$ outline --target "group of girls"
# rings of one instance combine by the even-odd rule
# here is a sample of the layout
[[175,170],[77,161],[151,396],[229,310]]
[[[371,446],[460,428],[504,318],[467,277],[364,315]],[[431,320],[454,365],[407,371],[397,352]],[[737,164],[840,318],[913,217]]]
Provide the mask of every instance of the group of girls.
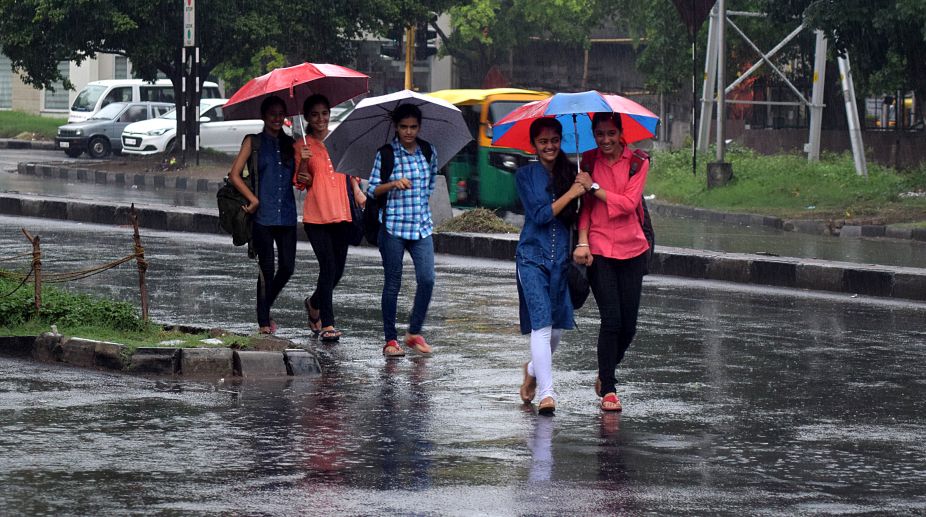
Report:
[[385,339],[383,354],[391,358],[405,354],[398,341],[396,326],[397,299],[401,283],[404,250],[409,250],[415,265],[417,284],[414,304],[404,345],[422,354],[429,354],[432,349],[421,334],[434,285],[433,225],[428,200],[433,189],[437,172],[436,152],[426,158],[417,137],[422,116],[416,105],[400,105],[391,116],[397,133],[392,143],[394,166],[389,182],[383,183],[379,171],[381,159],[378,151],[367,191],[362,190],[358,179],[336,172],[323,142],[328,132],[331,104],[323,95],[312,95],[303,102],[302,113],[307,123],[305,138],[294,140],[282,131],[286,108],[285,102],[277,96],[266,97],[260,109],[264,127],[258,138],[256,184],[244,181],[243,173],[252,151],[252,137],[245,138],[228,178],[249,203],[242,208],[252,216],[252,247],[257,256],[260,272],[257,283],[256,306],[259,334],[273,334],[278,328],[270,314],[273,304],[295,270],[297,219],[293,187],[306,191],[302,214],[303,226],[318,263],[318,275],[314,292],[303,300],[310,330],[323,342],[337,342],[343,334],[336,326],[332,297],[345,269],[352,219],[351,200],[362,208],[370,197],[387,198],[386,216],[378,241],[384,267],[385,278],[381,301]]
[[[251,151],[251,140],[245,138],[229,178],[249,202],[243,209],[253,216],[253,243],[261,270],[257,284],[257,316],[260,333],[275,333],[276,325],[270,314],[271,306],[295,270],[296,212],[292,186],[307,190],[303,210],[304,227],[320,268],[314,292],[304,300],[310,329],[324,342],[339,340],[331,296],[345,269],[351,220],[349,195],[362,207],[369,197],[387,197],[389,208],[377,240],[385,272],[381,302],[384,337],[383,355],[390,357],[405,355],[396,331],[396,308],[405,250],[414,261],[417,286],[404,345],[422,354],[432,350],[421,334],[434,284],[433,224],[428,203],[437,176],[437,152],[424,153],[418,135],[421,124],[421,110],[409,104],[399,106],[391,115],[397,133],[391,144],[394,168],[388,182],[382,182],[380,150],[377,154],[367,190],[362,191],[359,181],[335,171],[323,142],[327,134],[331,105],[324,96],[314,95],[305,100],[302,112],[308,124],[306,138],[294,141],[282,131],[286,104],[278,97],[268,97],[260,108],[264,124],[258,155],[258,188],[255,194],[241,177]],[[520,398],[527,404],[537,399],[540,414],[552,414],[556,407],[551,358],[565,331],[574,327],[573,307],[566,283],[570,260],[587,267],[588,279],[602,319],[597,340],[598,374],[594,384],[603,411],[619,411],[623,408],[616,392],[615,371],[634,337],[649,246],[638,216],[649,163],[631,175],[631,151],[623,142],[620,115],[600,112],[593,117],[592,126],[597,147],[583,155],[582,161],[594,165],[586,172],[577,172],[561,150],[562,126],[556,119],[540,118],[531,124],[529,134],[538,160],[518,169],[515,182],[526,217],[515,255],[521,332],[530,335],[531,360],[524,364]],[[278,261],[274,267],[274,244]],[[570,238],[575,227],[577,239]]]

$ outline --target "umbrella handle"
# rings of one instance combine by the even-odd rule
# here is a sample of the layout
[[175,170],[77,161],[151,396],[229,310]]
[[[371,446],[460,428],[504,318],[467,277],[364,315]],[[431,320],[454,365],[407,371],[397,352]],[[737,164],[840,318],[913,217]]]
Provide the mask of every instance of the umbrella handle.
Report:
[[577,115],[573,112],[572,117],[574,127],[575,143],[575,149],[577,160],[576,159],[577,169],[577,174],[581,173],[581,167],[580,165],[581,157],[579,153],[579,142],[578,144],[579,135],[577,129]]
[[303,121],[303,117],[300,115],[298,116],[299,120],[300,130],[301,130],[304,146],[307,146],[306,136],[305,131],[305,129]]

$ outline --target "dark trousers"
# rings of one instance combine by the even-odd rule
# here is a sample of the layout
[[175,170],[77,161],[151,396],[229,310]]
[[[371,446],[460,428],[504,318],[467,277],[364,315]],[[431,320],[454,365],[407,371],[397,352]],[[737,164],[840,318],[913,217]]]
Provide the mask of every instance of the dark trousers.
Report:
[[614,392],[616,383],[615,370],[634,338],[642,289],[642,281],[646,266],[646,253],[635,258],[623,260],[594,255],[592,266],[588,270],[589,282],[599,309],[601,323],[598,336],[597,349],[599,370],[598,374],[602,384],[602,394]]
[[351,223],[347,222],[327,224],[315,224],[305,223],[304,228],[319,264],[319,272],[315,290],[309,300],[312,307],[319,310],[322,327],[335,326],[335,321],[332,298],[334,290],[343,275],[349,245],[348,241]]
[[[252,247],[257,254],[260,271],[257,284],[257,313],[258,325],[262,327],[270,326],[270,310],[274,302],[294,272],[296,249],[296,226],[265,226],[254,223],[252,229]],[[274,266],[274,243],[278,254],[278,260],[276,270]]]

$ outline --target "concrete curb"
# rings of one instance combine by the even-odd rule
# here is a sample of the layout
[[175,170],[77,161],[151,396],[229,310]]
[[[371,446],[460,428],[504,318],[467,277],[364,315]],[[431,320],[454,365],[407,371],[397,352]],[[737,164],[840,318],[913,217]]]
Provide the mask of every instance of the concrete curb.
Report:
[[259,351],[240,351],[227,348],[196,348],[140,347],[130,356],[126,356],[125,345],[46,333],[36,337],[10,336],[0,337],[0,355],[33,359],[42,362],[60,362],[76,366],[128,373],[166,375],[202,378],[222,378],[235,376],[246,378],[268,378],[299,377],[320,374],[321,369],[316,356],[310,350],[291,348],[279,352]]
[[0,149],[26,149],[49,150],[54,150],[56,149],[54,141],[37,141],[13,139],[0,139]]
[[[657,274],[765,285],[919,300],[926,300],[926,269],[869,265],[819,260],[717,252],[657,246],[650,272]],[[127,224],[129,205],[92,203],[60,199],[52,199],[19,194],[0,194],[0,214],[58,219],[99,224]],[[217,210],[174,207],[167,211],[163,206],[137,205],[140,226],[153,230],[219,234]],[[453,233],[434,234],[435,251],[440,253],[501,260],[513,260],[519,236]]]
[[687,218],[711,222],[748,226],[764,226],[792,232],[845,237],[879,237],[926,241],[926,228],[905,228],[894,225],[876,224],[849,224],[843,220],[802,219],[786,220],[772,216],[724,212],[672,204],[652,200],[646,203],[653,213],[669,217]]
[[222,185],[225,180],[215,180],[170,176],[154,173],[124,173],[96,170],[91,167],[75,167],[61,163],[50,163],[20,162],[17,166],[18,174],[61,179],[72,182],[78,182],[120,186],[133,185],[141,187],[152,187],[158,189],[172,189],[193,192],[216,192]]

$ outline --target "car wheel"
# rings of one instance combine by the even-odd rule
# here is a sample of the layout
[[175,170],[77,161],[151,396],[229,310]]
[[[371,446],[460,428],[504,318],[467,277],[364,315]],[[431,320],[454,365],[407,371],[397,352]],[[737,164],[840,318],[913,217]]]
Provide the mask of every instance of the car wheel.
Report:
[[88,144],[87,152],[90,157],[97,159],[105,157],[110,154],[111,147],[108,139],[102,136],[96,136],[91,139]]
[[64,151],[67,156],[72,158],[76,158],[80,156],[81,155],[83,151],[79,149],[65,149]]
[[167,154],[173,154],[176,150],[176,140],[177,139],[173,138],[167,144],[164,152]]

